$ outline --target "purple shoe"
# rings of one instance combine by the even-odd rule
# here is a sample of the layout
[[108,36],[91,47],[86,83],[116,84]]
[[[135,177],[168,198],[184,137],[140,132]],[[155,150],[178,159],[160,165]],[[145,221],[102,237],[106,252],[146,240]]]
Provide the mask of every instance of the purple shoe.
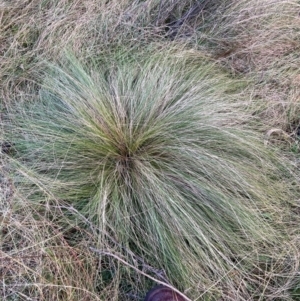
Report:
[[161,285],[157,285],[148,292],[144,300],[145,301],[186,301],[186,299],[181,296],[177,293],[171,289],[165,286]]

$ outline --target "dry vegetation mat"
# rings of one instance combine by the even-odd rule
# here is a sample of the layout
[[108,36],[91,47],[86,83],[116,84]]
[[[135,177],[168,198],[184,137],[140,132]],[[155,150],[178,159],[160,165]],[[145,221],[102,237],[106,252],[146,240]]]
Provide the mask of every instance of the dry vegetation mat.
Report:
[[0,6],[0,88],[0,140],[1,144],[0,207],[0,300],[143,300],[148,290],[156,284],[171,288],[187,300],[299,300],[300,283],[299,224],[299,156],[300,112],[298,84],[299,4],[286,1],[129,1],[4,1]]

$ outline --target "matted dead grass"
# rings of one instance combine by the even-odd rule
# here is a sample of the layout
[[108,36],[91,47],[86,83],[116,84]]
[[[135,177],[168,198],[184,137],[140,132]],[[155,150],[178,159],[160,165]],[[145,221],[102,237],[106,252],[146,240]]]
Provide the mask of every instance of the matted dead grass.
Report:
[[299,144],[300,108],[299,51],[300,7],[298,1],[269,0],[207,1],[120,1],[18,0],[0,2],[0,136],[1,140],[0,187],[0,280],[0,296],[4,301],[17,300],[121,300],[142,300],[147,290],[156,282],[170,284],[165,270],[158,268],[112,240],[101,245],[99,227],[60,199],[45,199],[38,205],[28,198],[32,191],[25,195],[18,186],[18,176],[9,162],[14,153],[14,144],[4,140],[3,124],[7,117],[7,110],[13,102],[30,102],[38,100],[39,84],[44,80],[37,75],[44,70],[44,61],[56,62],[61,60],[66,49],[70,50],[84,63],[123,49],[163,52],[172,47],[178,57],[190,55],[200,60],[204,58],[216,63],[221,73],[240,82],[230,93],[235,94],[236,106],[244,110],[238,121],[230,121],[243,127],[250,127],[260,133],[268,148],[280,148],[279,153],[294,170],[294,175],[286,182],[282,177],[281,185],[289,185],[290,208],[283,207],[274,209],[278,222],[277,228],[284,228],[285,238],[278,240],[277,246],[273,245],[271,254],[262,248],[253,248],[250,256],[255,259],[256,265],[240,269],[246,258],[239,258],[235,263],[237,267],[216,280],[187,285],[181,289],[193,300],[299,300],[299,276],[299,211]]

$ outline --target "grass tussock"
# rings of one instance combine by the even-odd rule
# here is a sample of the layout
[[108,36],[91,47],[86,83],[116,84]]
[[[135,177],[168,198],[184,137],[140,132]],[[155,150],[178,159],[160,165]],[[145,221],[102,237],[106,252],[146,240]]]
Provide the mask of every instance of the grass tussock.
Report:
[[[110,255],[112,246],[116,247],[113,257],[129,261],[128,265],[137,267],[130,259],[133,253],[156,270],[163,270],[168,280],[182,287],[201,284],[202,292],[222,278],[225,286],[235,286],[228,275],[234,270],[251,282],[251,270],[259,267],[261,259],[256,253],[265,248],[268,257],[285,234],[279,229],[285,218],[285,213],[278,214],[278,207],[289,201],[281,181],[279,163],[264,146],[257,135],[242,124],[237,102],[231,95],[237,84],[223,75],[216,77],[214,67],[202,60],[187,57],[179,57],[171,53],[165,57],[154,55],[142,60],[127,54],[89,66],[84,66],[72,56],[58,66],[50,65],[40,91],[38,101],[20,103],[8,109],[7,121],[4,125],[6,139],[14,143],[14,160],[20,175],[17,184],[30,201],[49,205],[65,203],[67,208],[73,208],[97,226],[99,233],[98,250],[101,254]],[[245,297],[251,293],[245,287]],[[283,165],[281,172],[288,173]]]

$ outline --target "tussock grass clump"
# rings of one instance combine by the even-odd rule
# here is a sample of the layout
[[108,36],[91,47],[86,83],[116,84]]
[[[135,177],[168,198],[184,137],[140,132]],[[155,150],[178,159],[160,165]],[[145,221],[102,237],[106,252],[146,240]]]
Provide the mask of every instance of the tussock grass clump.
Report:
[[[215,73],[215,66],[186,53],[180,55],[170,52],[164,56],[153,54],[147,57],[122,54],[109,59],[102,58],[96,63],[86,66],[71,56],[59,65],[48,65],[37,101],[18,103],[8,108],[8,115],[4,125],[7,140],[14,143],[14,154],[12,162],[17,168],[19,176],[15,178],[15,183],[30,202],[38,204],[62,204],[79,212],[98,228],[99,234],[98,251],[106,256],[110,254],[141,270],[141,263],[132,254],[157,271],[162,269],[170,281],[181,288],[193,287],[197,295],[202,292],[221,294],[235,294],[246,299],[254,293],[266,290],[253,274],[253,270],[263,272],[264,258],[272,258],[272,253],[283,254],[282,244],[284,232],[280,230],[286,216],[285,208],[281,213],[278,208],[289,199],[283,180],[288,171],[263,145],[257,135],[242,125],[246,117],[238,108],[240,104],[231,95],[232,91],[237,91],[238,84],[219,73]],[[114,275],[121,278],[129,273],[119,272]],[[211,288],[220,283],[214,292]]]

